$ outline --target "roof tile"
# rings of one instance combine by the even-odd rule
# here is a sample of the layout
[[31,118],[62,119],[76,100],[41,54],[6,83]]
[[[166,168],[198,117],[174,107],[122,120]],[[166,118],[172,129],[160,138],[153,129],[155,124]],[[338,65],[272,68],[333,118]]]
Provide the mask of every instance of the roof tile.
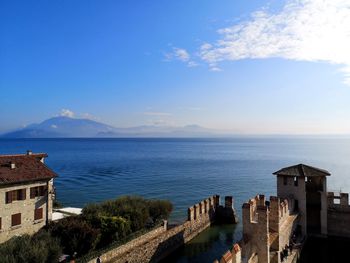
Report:
[[[46,179],[50,179],[58,175],[55,173],[39,160],[48,156],[44,153],[36,154],[0,155],[0,185],[24,182],[29,181],[34,181]],[[11,163],[14,164],[14,168],[11,168]]]

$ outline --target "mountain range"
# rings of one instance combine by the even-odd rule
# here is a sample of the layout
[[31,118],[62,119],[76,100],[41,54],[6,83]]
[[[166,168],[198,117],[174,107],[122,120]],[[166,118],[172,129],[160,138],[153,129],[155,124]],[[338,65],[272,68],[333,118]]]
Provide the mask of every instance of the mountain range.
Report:
[[214,136],[219,134],[217,131],[209,129],[196,125],[189,125],[181,127],[165,126],[148,125],[126,128],[117,128],[103,123],[88,119],[80,119],[61,116],[59,117],[54,117],[46,120],[38,124],[33,124],[29,125],[24,128],[19,129],[0,135],[3,138],[104,138],[141,137],[199,137]]

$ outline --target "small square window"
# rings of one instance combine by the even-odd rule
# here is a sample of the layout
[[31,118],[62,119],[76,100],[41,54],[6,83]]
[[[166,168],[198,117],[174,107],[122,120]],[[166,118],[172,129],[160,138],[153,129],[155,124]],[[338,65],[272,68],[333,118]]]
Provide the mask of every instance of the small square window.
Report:
[[39,220],[43,218],[43,208],[37,208],[39,209],[35,209],[34,214],[34,220]]
[[13,214],[11,217],[11,226],[14,226],[21,225],[21,213],[16,213],[18,214]]
[[294,186],[298,186],[298,178],[296,177],[294,177]]

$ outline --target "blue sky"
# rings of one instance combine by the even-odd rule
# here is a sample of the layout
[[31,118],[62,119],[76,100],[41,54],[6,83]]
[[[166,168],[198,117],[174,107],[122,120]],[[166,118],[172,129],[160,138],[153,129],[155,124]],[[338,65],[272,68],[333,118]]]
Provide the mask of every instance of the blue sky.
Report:
[[59,115],[90,118],[119,127],[143,125],[177,125],[198,124],[206,127],[242,133],[265,134],[269,133],[292,134],[309,134],[350,133],[350,13],[350,4],[343,0],[314,0],[264,1],[260,0],[184,1],[86,1],[5,1],[0,2],[0,131],[8,130]]

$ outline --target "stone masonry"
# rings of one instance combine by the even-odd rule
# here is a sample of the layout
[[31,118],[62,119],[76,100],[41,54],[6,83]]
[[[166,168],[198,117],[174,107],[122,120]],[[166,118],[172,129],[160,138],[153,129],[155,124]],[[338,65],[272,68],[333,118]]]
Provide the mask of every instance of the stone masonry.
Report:
[[53,178],[57,175],[44,164],[44,158],[48,156],[45,154],[35,154],[28,150],[27,154],[9,155],[0,155],[0,244],[15,236],[26,234],[33,234],[48,223],[52,218],[52,204],[54,197]]
[[[266,200],[264,195],[258,195],[242,205],[243,239],[238,243],[234,244],[233,249],[226,252],[218,262],[223,263],[280,263],[283,257],[285,262],[295,262],[299,255],[303,245],[308,236],[313,236],[326,238],[333,237],[350,238],[350,216],[349,195],[345,193],[336,194],[332,192],[327,192],[327,182],[326,177],[331,174],[325,170],[301,164],[285,168],[274,173],[277,177],[277,197],[271,196],[269,200]],[[287,258],[282,254],[287,246],[289,252]]]
[[[164,226],[144,235],[121,246],[111,250],[100,256],[103,262],[123,263],[127,262],[132,263],[157,262],[165,258],[177,249],[192,239],[216,221],[217,220],[222,221],[234,220],[230,223],[236,223],[236,216],[233,207],[233,201],[232,197],[226,197],[225,207],[220,205],[220,196],[214,195],[188,208],[188,218],[183,224],[172,227],[169,228],[166,223]],[[95,258],[88,262],[93,263],[97,262]],[[221,218],[225,216],[229,218]]]

